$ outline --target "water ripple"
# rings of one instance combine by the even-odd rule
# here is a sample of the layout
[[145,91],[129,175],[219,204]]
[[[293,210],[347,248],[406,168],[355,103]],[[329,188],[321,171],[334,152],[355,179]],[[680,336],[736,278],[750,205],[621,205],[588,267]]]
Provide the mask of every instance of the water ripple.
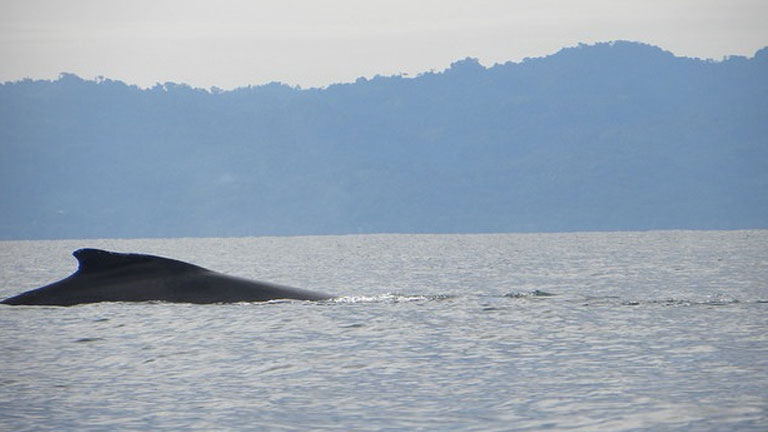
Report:
[[[442,236],[400,235],[227,239],[123,240],[88,241],[89,246],[168,255],[231,273],[335,293],[341,297],[323,302],[279,302],[205,305],[108,303],[62,308],[0,306],[0,430],[469,430],[485,431],[594,430],[719,430],[768,431],[768,313],[768,232],[673,232]],[[1,243],[0,285],[7,295],[68,275],[74,263],[66,256],[83,241]]]

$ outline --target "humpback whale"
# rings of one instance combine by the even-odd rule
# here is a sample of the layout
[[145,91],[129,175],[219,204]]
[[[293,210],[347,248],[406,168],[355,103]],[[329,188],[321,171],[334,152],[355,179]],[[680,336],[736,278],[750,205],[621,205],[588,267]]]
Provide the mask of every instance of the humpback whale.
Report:
[[213,303],[254,302],[282,299],[311,300],[323,300],[333,298],[330,295],[266,282],[256,281],[215,272],[189,263],[157,256],[129,253],[120,253],[87,248],[76,250],[73,254],[79,264],[78,270],[64,279],[4,300],[0,303],[11,305],[50,305],[67,306],[86,303],[109,302],[140,302],[153,301],[206,304]]

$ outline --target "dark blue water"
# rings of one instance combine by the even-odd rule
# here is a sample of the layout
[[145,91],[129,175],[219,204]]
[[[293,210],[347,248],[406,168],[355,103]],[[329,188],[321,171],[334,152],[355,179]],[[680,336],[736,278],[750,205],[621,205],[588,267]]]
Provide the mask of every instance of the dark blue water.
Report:
[[99,304],[70,307],[0,307],[0,430],[481,430],[768,430],[768,231],[704,232],[673,232],[480,235],[385,235],[328,237],[0,242],[0,295],[4,297],[57,280],[75,270],[72,250],[85,246],[169,256],[228,273],[339,294],[337,301],[218,305],[152,304]]

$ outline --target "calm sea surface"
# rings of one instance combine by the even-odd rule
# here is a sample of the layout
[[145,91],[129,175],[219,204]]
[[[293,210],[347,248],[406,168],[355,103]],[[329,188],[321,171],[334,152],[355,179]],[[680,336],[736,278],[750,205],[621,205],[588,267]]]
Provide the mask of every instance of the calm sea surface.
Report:
[[478,430],[639,430],[768,431],[768,231],[701,232],[667,231],[600,233],[460,235],[382,235],[264,238],[119,240],[0,242],[0,297],[6,297],[65,277],[77,268],[70,252],[84,246],[168,256],[227,273],[339,294],[334,301],[217,305],[107,303],[69,307],[0,306],[0,430]]

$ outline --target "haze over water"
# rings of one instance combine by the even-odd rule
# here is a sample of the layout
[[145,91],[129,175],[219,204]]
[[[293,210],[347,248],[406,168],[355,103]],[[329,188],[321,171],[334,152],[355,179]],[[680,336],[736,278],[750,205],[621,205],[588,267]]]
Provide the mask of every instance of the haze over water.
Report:
[[219,305],[151,304],[99,304],[70,307],[0,307],[0,430],[103,430],[107,429],[198,430],[544,430],[767,430],[768,418],[768,231],[668,231],[550,234],[411,235],[0,242],[0,294],[3,298],[65,277],[77,267],[70,252],[84,246],[168,256],[227,273],[339,294],[336,301]]

